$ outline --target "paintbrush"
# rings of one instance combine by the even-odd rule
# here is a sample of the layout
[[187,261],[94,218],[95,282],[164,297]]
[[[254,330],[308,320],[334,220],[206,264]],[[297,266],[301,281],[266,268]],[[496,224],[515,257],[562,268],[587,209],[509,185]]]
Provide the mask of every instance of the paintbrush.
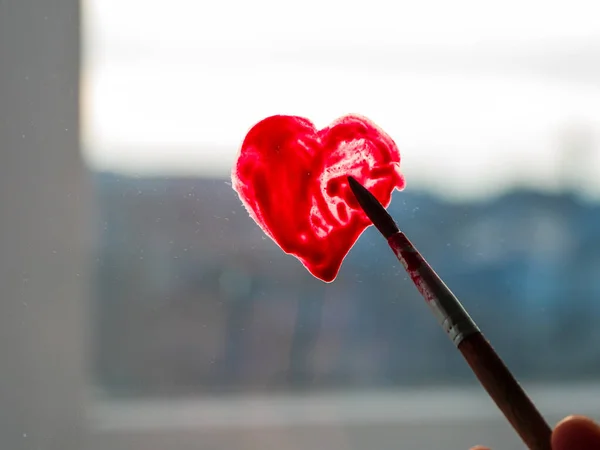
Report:
[[383,206],[369,191],[352,177],[348,176],[349,184],[362,209],[385,238],[399,260],[403,265],[442,327],[462,354],[480,382],[527,446],[534,450],[550,450],[551,429],[532,402],[456,297],[444,283],[414,246],[402,232]]

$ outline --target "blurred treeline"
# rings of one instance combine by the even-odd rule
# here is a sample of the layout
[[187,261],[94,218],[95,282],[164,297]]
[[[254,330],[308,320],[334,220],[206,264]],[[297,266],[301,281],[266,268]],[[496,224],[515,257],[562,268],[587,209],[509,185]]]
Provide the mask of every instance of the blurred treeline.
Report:
[[[473,376],[433,318],[384,241],[372,227],[363,234],[346,259],[337,280],[329,285],[311,277],[296,259],[285,254],[256,227],[226,179],[138,178],[95,172],[96,203],[94,309],[94,372],[98,385],[116,395],[158,395],[267,390],[365,388],[473,382]],[[480,202],[451,202],[432,195],[408,190],[395,193],[390,211],[413,242],[462,301],[517,376],[524,380],[554,381],[594,379],[600,375],[600,205],[585,202],[569,192],[558,195],[519,190]]]

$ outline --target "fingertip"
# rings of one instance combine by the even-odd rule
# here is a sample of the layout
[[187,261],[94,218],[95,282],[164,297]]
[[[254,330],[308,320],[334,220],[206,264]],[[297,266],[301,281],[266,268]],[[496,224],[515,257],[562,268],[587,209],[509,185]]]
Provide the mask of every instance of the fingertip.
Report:
[[600,426],[588,417],[572,415],[567,417],[559,422],[553,431],[551,441],[553,450],[600,450]]
[[490,450],[489,448],[484,446],[478,446],[480,445],[473,447],[469,450]]

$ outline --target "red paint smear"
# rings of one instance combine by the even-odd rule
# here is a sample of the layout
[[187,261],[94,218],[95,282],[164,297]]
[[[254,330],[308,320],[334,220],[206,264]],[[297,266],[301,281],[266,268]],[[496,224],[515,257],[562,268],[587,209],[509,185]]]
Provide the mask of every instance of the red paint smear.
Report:
[[327,128],[318,131],[309,120],[300,117],[276,115],[266,118],[254,126],[246,135],[232,173],[233,186],[251,216],[263,230],[287,253],[296,256],[312,275],[326,282],[332,282],[337,275],[343,260],[360,235],[371,223],[359,206],[346,181],[350,174],[371,191],[384,206],[389,206],[393,189],[403,189],[405,182],[400,170],[400,152],[391,137],[369,120],[358,115],[347,115],[335,121]]
[[393,250],[402,260],[407,271],[411,275],[417,273],[424,263],[424,260],[418,251],[403,233],[399,232],[391,236],[388,240],[389,245]]
[[405,235],[401,231],[391,236],[388,240],[389,245],[402,263],[417,288],[427,302],[435,300],[435,295],[431,290],[429,285],[423,278],[423,271],[429,271],[431,269],[422,256]]

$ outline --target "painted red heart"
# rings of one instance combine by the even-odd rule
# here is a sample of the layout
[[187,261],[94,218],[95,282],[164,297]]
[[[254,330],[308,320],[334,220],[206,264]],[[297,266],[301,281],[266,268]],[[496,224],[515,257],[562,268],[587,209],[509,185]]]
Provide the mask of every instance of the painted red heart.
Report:
[[389,205],[394,188],[403,189],[405,182],[400,170],[400,152],[391,137],[369,120],[358,115],[348,115],[338,119],[326,128],[319,130],[306,118],[278,115],[266,118],[255,125],[245,137],[232,173],[232,184],[252,218],[285,252],[298,258],[312,275],[326,282],[332,282],[337,275],[343,260],[360,235],[371,223],[359,206],[347,183],[347,176],[351,175],[371,191],[384,206]]

